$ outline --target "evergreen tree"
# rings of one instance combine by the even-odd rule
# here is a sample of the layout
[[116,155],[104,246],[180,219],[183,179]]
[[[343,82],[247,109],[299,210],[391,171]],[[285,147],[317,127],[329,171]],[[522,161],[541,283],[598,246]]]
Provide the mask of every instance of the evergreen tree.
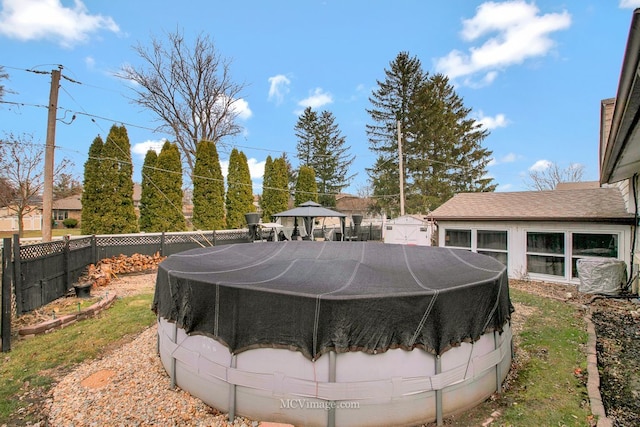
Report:
[[151,149],[146,153],[142,169],[141,195],[139,208],[140,212],[139,225],[140,231],[149,232],[154,232],[154,222],[158,216],[162,201],[162,197],[155,183],[155,177],[157,173],[156,168],[157,160],[158,156],[155,150]]
[[82,207],[81,218],[81,226],[82,234],[89,235],[98,234],[98,225],[96,222],[104,213],[104,206],[101,202],[103,180],[101,176],[101,154],[104,143],[101,137],[97,136],[92,143],[89,149],[88,158],[84,166],[84,171],[83,192],[81,198]]
[[423,212],[434,209],[459,192],[494,191],[496,186],[487,175],[486,167],[493,153],[480,145],[488,134],[475,120],[469,117],[471,109],[465,107],[462,100],[444,75],[437,74],[428,78],[423,87],[414,95],[413,110],[407,125],[408,134],[414,136],[414,142],[406,147],[407,174],[406,205],[409,212]]
[[262,210],[262,218],[263,222],[271,222],[271,214],[278,213],[273,211],[272,204],[274,191],[273,186],[273,175],[274,171],[273,166],[273,161],[270,155],[268,155],[265,162],[263,178],[263,188],[260,200],[260,206]]
[[346,139],[341,134],[333,114],[328,111],[322,111],[319,116],[308,107],[300,117],[295,128],[298,141],[297,147],[299,159],[302,165],[311,166],[315,171],[320,203],[324,206],[333,207],[336,202],[335,195],[348,185],[355,175],[347,176],[349,168],[355,157],[348,154],[350,147],[345,145]]
[[253,203],[252,183],[247,159],[244,153],[234,148],[230,155],[227,179],[227,195],[226,199],[227,215],[227,226],[230,228],[242,228],[247,226],[245,213],[255,212],[255,207]]
[[[372,181],[373,195],[378,201],[378,206],[389,215],[396,215],[399,211],[399,169],[397,135],[398,122],[400,122],[402,129],[406,129],[411,109],[411,100],[424,82],[426,77],[422,70],[420,61],[416,57],[411,58],[407,52],[402,52],[390,64],[390,69],[385,69],[385,81],[377,81],[378,87],[369,99],[373,109],[367,110],[374,124],[365,125],[369,139],[370,149],[378,155],[375,165],[367,171]],[[411,138],[404,130],[403,147]]]
[[298,177],[295,189],[295,205],[297,206],[307,201],[311,201],[318,202],[318,194],[315,173],[312,167],[308,166],[301,166],[298,172]]
[[131,148],[126,128],[122,126],[113,125],[106,139],[100,148],[100,153],[98,157],[97,178],[99,182],[99,190],[95,195],[97,204],[90,215],[90,223],[86,225],[93,233],[106,234],[134,233],[138,231],[138,223],[133,203],[133,166],[131,160]]
[[196,229],[209,230],[223,229],[226,227],[225,212],[225,201],[224,182],[217,150],[215,144],[210,141],[206,140],[200,142],[197,146],[193,180],[193,224]]
[[314,149],[318,138],[318,115],[311,107],[307,107],[299,117],[294,129],[297,140],[297,156],[301,165],[313,165],[314,161],[315,151]]
[[274,190],[271,199],[271,206],[274,214],[288,209],[290,196],[289,178],[290,174],[290,166],[287,161],[285,154],[283,156],[274,160],[272,170],[272,186]]
[[399,170],[397,136],[397,125],[401,123],[402,139],[404,189],[407,213],[425,213],[436,208],[459,191],[493,191],[495,187],[490,178],[486,178],[486,168],[492,153],[480,145],[488,134],[474,120],[469,118],[470,109],[466,108],[446,77],[438,74],[432,77],[422,71],[420,61],[403,52],[390,64],[385,81],[378,81],[378,87],[370,99],[373,108],[368,111],[374,124],[367,125],[370,147],[378,156],[375,165],[367,171],[372,181],[373,195],[377,198],[379,207],[388,214],[397,214],[399,206]]
[[153,231],[159,232],[164,231],[182,231],[186,230],[186,223],[182,209],[183,203],[182,176],[182,167],[179,150],[176,144],[171,143],[167,141],[164,144],[156,162],[156,172],[153,176],[153,180],[160,194],[161,201],[161,207],[156,216],[153,226]]

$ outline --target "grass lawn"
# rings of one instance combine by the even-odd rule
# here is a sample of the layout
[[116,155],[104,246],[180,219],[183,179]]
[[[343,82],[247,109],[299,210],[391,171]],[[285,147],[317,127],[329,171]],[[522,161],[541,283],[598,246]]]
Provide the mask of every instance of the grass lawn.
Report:
[[[77,235],[81,235],[81,230],[78,228],[66,228],[64,229],[52,229],[52,236]],[[25,238],[41,238],[43,233],[39,230],[27,230],[23,232]],[[13,237],[14,234],[17,234],[17,230],[15,231],[0,231],[0,238]]]
[[67,372],[77,364],[100,355],[109,348],[127,341],[155,322],[155,314],[150,310],[153,295],[149,293],[119,299],[109,309],[102,312],[97,317],[81,321],[62,329],[26,340],[17,340],[12,343],[12,351],[1,354],[3,361],[0,367],[0,425],[6,423],[13,426],[11,415],[19,409],[29,404],[28,399],[18,400],[28,382],[29,389],[36,387],[49,388],[54,381],[54,374]]
[[[554,426],[588,426],[592,423],[585,383],[586,359],[584,348],[587,338],[582,314],[573,306],[554,300],[512,289],[512,300],[518,308],[530,311],[519,335],[515,363],[518,368],[515,374],[510,376],[506,392],[490,399],[470,411],[445,420],[445,426],[481,426],[494,410],[501,413],[492,425],[525,427]],[[155,321],[155,317],[150,308],[153,296],[149,293],[121,299],[98,317],[73,324],[67,328],[26,340],[15,342],[11,352],[2,354],[3,362],[0,368],[0,425],[11,422],[11,414],[29,404],[26,400],[18,400],[27,381],[30,387],[50,388],[55,380],[53,372],[64,373],[83,361],[97,357],[109,349],[128,341]]]

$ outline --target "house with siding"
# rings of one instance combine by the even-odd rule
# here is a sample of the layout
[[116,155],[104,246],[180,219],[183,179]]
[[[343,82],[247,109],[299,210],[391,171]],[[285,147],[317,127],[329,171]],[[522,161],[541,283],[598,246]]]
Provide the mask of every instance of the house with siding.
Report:
[[640,9],[636,9],[633,14],[616,97],[602,100],[600,107],[600,144],[599,149],[600,179],[598,183],[570,183],[559,185],[552,191],[500,193],[464,193],[455,196],[432,213],[439,226],[439,246],[462,248],[493,256],[507,265],[510,278],[526,277],[535,279],[571,283],[578,282],[576,263],[579,258],[618,259],[625,262],[634,293],[638,292],[637,276],[640,259],[638,252],[638,212],[640,164],[640,85]]
[[627,211],[621,192],[617,187],[602,188],[587,184],[573,184],[550,191],[500,192],[484,193],[460,193],[432,212],[432,218],[437,222],[439,246],[469,250],[494,257],[507,265],[510,278],[527,278],[564,283],[579,283],[577,272],[577,260],[581,258],[606,258],[623,260],[629,266],[631,261],[628,249],[631,243],[634,216]]
[[[640,261],[638,254],[638,211],[640,163],[640,126],[638,122],[640,117],[640,80],[638,76],[638,72],[640,65],[640,9],[636,9],[633,13],[616,94],[616,98],[603,100],[601,104],[601,121],[599,158],[600,164],[600,184],[605,185],[612,185],[619,189],[625,202],[628,211],[634,214],[632,242],[629,247],[630,255],[633,264],[632,275],[636,278]],[[638,291],[637,278],[633,283],[635,292]]]

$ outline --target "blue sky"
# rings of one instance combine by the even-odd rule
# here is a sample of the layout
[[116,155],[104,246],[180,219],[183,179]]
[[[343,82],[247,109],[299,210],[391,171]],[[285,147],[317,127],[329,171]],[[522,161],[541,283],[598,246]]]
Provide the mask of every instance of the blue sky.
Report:
[[[137,44],[148,45],[152,36],[162,38],[163,32],[181,30],[188,40],[200,33],[209,34],[221,55],[231,60],[233,81],[247,85],[240,100],[243,134],[224,142],[241,150],[248,156],[256,193],[261,193],[261,176],[265,158],[287,152],[296,167],[294,127],[300,112],[307,106],[332,112],[356,159],[350,172],[358,174],[347,191],[358,194],[367,184],[366,168],[372,165],[376,156],[369,150],[364,124],[371,123],[365,109],[370,108],[369,97],[391,62],[402,50],[420,59],[425,71],[448,75],[473,116],[491,131],[483,145],[494,152],[489,172],[498,185],[498,191],[523,191],[529,170],[540,169],[553,162],[564,168],[575,162],[585,166],[584,180],[598,180],[599,101],[615,96],[633,8],[640,7],[640,0],[491,1],[453,0],[447,2],[428,0],[249,0],[241,2],[198,0],[184,1],[0,0],[0,62],[11,77],[3,83],[9,92],[0,106],[0,135],[30,133],[37,144],[45,144],[50,76],[32,71],[49,72],[62,64],[62,74],[72,80],[61,80],[55,154],[57,161],[66,156],[75,163],[74,172],[81,180],[89,146],[97,135],[106,136],[112,124],[126,124],[132,146],[135,182],[140,180],[140,169],[147,149],[170,135],[153,132],[158,124],[152,114],[129,102],[132,93],[127,82],[114,77],[126,63],[135,66],[140,62],[132,47]],[[219,152],[224,167],[229,152]]]

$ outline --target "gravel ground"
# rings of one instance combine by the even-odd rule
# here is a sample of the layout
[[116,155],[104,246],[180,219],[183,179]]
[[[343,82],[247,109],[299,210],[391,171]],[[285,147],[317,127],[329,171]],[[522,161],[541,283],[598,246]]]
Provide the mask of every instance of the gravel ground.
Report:
[[[153,326],[144,331],[134,340],[100,359],[83,364],[66,376],[54,387],[46,409],[48,416],[47,423],[52,426],[79,427],[100,427],[105,425],[122,426],[250,426],[255,427],[259,423],[237,416],[233,423],[228,423],[228,416],[208,406],[179,388],[170,389],[170,380],[157,355],[157,327]],[[142,292],[153,291],[156,273],[121,276],[91,293],[115,292],[119,296],[127,296]]]
[[150,327],[134,340],[103,359],[82,365],[56,385],[53,391],[48,420],[51,426],[101,426],[105,425],[140,426],[178,426],[182,425],[205,426],[257,426],[257,422],[237,417],[234,423],[227,423],[227,416],[206,405],[179,388],[172,390],[170,386],[170,380],[156,354],[156,327]]
[[[257,426],[258,422],[239,417],[229,424],[226,415],[208,406],[179,388],[170,389],[170,380],[156,354],[156,326],[146,330],[131,342],[107,354],[101,359],[88,362],[62,377],[48,395],[43,397],[43,420],[40,425],[81,427],[109,425],[126,426],[179,426],[184,425],[205,426]],[[514,282],[511,286],[574,304],[591,312],[598,336],[597,342],[603,400],[607,414],[615,426],[640,426],[640,382],[636,373],[640,370],[640,339],[639,304],[625,300],[597,298],[577,293],[576,287],[532,282]],[[116,292],[120,297],[152,289],[155,283],[155,273],[119,277],[97,292]],[[515,333],[530,313],[526,313],[518,306],[518,314],[512,321]]]

